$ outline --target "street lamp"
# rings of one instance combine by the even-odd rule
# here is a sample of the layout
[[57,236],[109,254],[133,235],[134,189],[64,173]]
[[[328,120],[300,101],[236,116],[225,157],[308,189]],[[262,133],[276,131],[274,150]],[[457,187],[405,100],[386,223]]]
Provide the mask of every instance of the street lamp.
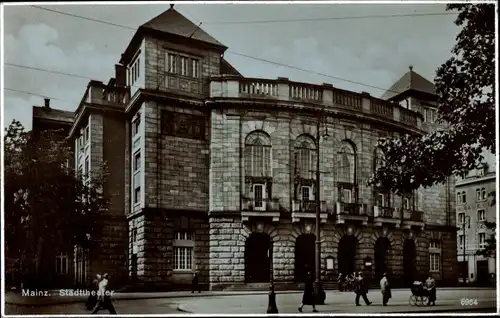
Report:
[[273,266],[273,262],[271,257],[272,253],[271,248],[272,250],[272,243],[268,250],[268,258],[270,261],[270,277],[269,296],[267,314],[278,314],[278,310],[276,302],[276,295],[274,289],[274,283]]
[[471,229],[470,228],[470,223],[471,217],[468,215],[467,214],[464,218],[464,222],[462,225],[463,235],[464,239],[463,246],[463,264],[464,262],[463,271],[463,281],[464,285],[466,282],[466,278],[468,278],[467,272],[468,262],[466,262],[466,232],[465,234],[466,226],[467,223],[467,228]]
[[[323,114],[324,108],[322,108],[318,115],[316,131],[316,153],[317,151],[316,160],[316,191],[315,195],[316,215],[316,219],[315,234],[316,238],[315,253],[315,295],[316,299],[315,303],[320,305],[324,305],[324,300],[322,296],[323,292],[321,281],[321,251],[320,228],[321,221],[320,188],[320,126],[323,118]],[[325,132],[324,138],[328,138],[328,131]]]

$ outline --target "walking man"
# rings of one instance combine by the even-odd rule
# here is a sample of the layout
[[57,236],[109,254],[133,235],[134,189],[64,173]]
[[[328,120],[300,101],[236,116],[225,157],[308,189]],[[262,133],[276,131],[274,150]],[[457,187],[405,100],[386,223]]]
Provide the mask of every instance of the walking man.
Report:
[[97,294],[99,289],[99,284],[102,278],[101,274],[97,274],[96,277],[97,278],[93,280],[90,290],[90,294],[87,300],[86,305],[87,310],[92,310],[96,304],[97,304],[98,300]]
[[359,302],[360,298],[360,295],[362,297],[366,305],[368,306],[372,304],[373,303],[368,300],[366,293],[368,292],[367,287],[364,282],[363,276],[361,272],[359,272],[355,283],[356,284],[355,289],[356,296],[355,303],[356,301],[356,306],[362,306]]
[[385,273],[384,272],[383,277],[380,282],[381,291],[383,298],[383,306],[387,306],[387,304],[390,298],[392,297],[388,279],[387,278],[387,273]]
[[108,288],[109,282],[108,283],[109,276],[106,272],[102,277],[102,279],[100,283],[99,284],[98,297],[98,301],[92,312],[92,314],[97,314],[100,309],[108,309],[109,313],[112,314],[117,314],[111,300],[111,292]]
[[315,294],[313,282],[313,277],[312,272],[308,272],[305,284],[304,289],[301,306],[298,308],[299,312],[302,312],[304,305],[311,305],[313,308],[313,312],[319,312],[316,310],[315,303]]
[[199,280],[198,272],[195,272],[192,281],[192,293],[195,293],[193,292],[198,291],[198,293],[200,293]]

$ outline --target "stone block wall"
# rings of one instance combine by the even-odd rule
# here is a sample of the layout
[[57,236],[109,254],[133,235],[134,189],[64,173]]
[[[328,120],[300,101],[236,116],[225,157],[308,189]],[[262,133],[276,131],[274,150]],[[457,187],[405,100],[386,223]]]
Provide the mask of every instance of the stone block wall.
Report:
[[[161,133],[161,111],[166,110],[201,116],[203,112],[197,110],[164,105],[153,102],[148,102],[144,105],[145,113],[145,175],[145,208],[162,208],[166,209],[208,211],[209,141],[201,140],[169,136]],[[209,133],[208,125],[205,130]]]
[[[166,40],[147,36],[145,40],[145,70],[146,76],[145,81],[146,89],[152,89],[156,90],[158,88],[163,91],[177,90],[180,94],[187,94],[208,96],[209,88],[209,77],[213,75],[220,75],[220,52],[209,50],[193,45],[189,45],[170,42]],[[167,71],[165,62],[167,51],[193,56],[200,58],[200,67],[201,77],[198,79],[177,76],[165,79],[165,75]],[[176,82],[183,82],[185,85]]]
[[[129,220],[129,245],[128,252],[131,257],[133,253],[132,230],[137,229],[137,275],[135,283],[139,285],[152,286],[166,290],[173,288],[184,288],[190,284],[195,271],[199,272],[199,281],[201,285],[208,285],[209,236],[207,219],[203,216],[193,217],[172,216],[168,217],[170,213],[166,211],[159,213],[154,210],[148,210],[145,214],[136,215]],[[188,271],[176,271],[173,266],[173,242],[175,233],[179,230],[193,232],[195,241],[193,270]],[[128,257],[129,277],[132,273],[132,258]]]
[[[351,224],[336,227],[331,221],[321,227],[320,234],[323,241],[321,247],[321,270],[322,280],[326,282],[335,281],[338,273],[339,259],[338,251],[341,239],[346,236],[352,235],[356,238],[355,270],[364,272],[367,279],[372,283],[377,283],[375,276],[376,267],[375,254],[375,246],[378,239],[385,238],[389,241],[390,247],[386,255],[387,270],[393,282],[400,284],[404,283],[404,262],[406,257],[403,244],[406,239],[410,239],[414,241],[416,248],[416,255],[413,261],[416,265],[415,279],[420,279],[429,274],[429,239],[437,239],[441,242],[442,250],[440,269],[439,273],[431,273],[440,284],[455,284],[457,271],[452,259],[457,255],[450,247],[454,244],[453,234],[436,228],[430,232],[407,230],[386,227],[362,226]],[[273,243],[273,268],[274,278],[277,283],[295,283],[295,244],[300,234],[315,234],[314,222],[310,221],[292,224],[290,219],[281,218],[279,223],[272,223],[264,221],[249,223],[242,223],[239,217],[212,217],[210,219],[210,285],[213,290],[245,283],[245,244],[251,233],[260,232],[269,234]],[[326,268],[326,257],[334,257],[335,267],[333,272]],[[365,257],[371,257],[373,264],[371,271],[366,271],[364,264]]]

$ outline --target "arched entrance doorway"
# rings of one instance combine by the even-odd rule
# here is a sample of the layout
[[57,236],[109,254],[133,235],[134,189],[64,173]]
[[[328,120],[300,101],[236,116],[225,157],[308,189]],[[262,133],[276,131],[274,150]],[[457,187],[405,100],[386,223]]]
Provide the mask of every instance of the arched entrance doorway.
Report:
[[403,267],[405,283],[411,285],[416,278],[417,271],[416,268],[416,247],[415,243],[413,239],[408,239],[404,241],[403,252]]
[[245,283],[257,283],[268,282],[270,279],[270,268],[272,257],[272,242],[270,236],[265,233],[253,233],[246,239],[245,250]]
[[357,239],[352,235],[343,236],[339,242],[338,251],[338,269],[339,273],[350,274],[356,271],[356,264],[355,260],[357,244]]
[[295,247],[295,282],[301,283],[305,281],[307,273],[307,271],[311,271],[314,278],[315,266],[315,244],[316,238],[314,234],[302,234],[297,237]]
[[390,243],[389,238],[381,237],[376,240],[375,246],[375,273],[375,277],[376,281],[380,280],[385,272],[388,270],[387,261],[387,256],[390,249]]

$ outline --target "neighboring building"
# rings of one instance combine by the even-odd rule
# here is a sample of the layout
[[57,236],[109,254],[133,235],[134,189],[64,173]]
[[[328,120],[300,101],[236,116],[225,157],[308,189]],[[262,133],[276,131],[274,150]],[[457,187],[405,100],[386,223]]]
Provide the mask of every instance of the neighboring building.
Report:
[[[314,269],[314,242],[315,194],[320,193],[322,232],[322,275],[325,280],[333,279],[338,271],[347,272],[365,270],[367,276],[377,279],[387,270],[395,281],[411,281],[431,272],[443,285],[457,281],[454,179],[443,185],[420,190],[403,199],[384,189],[366,186],[366,181],[383,158],[383,153],[375,147],[379,137],[409,133],[424,133],[435,128],[436,97],[432,90],[432,84],[411,70],[389,90],[401,92],[387,97],[390,101],[339,89],[327,84],[319,85],[300,83],[281,78],[276,80],[245,78],[223,58],[226,47],[172,8],[137,29],[116,68],[116,77],[107,86],[92,80],[78,109],[69,135],[76,146],[75,165],[87,171],[107,161],[112,179],[107,186],[114,197],[109,216],[111,224],[105,243],[110,245],[92,253],[103,261],[86,263],[84,279],[101,269],[128,275],[130,283],[167,289],[184,287],[190,284],[194,270],[200,273],[200,283],[213,289],[248,283],[267,283],[271,266],[277,283],[302,282],[306,268]],[[321,135],[327,131],[329,137],[320,139],[319,154],[321,176],[320,189],[316,189],[315,179],[318,109],[321,109]],[[327,268],[326,259],[334,259],[334,271]],[[109,90],[123,93],[119,99],[108,94]],[[128,251],[122,251],[127,245],[125,219],[128,223]],[[373,261],[373,268],[364,268],[365,261]]]
[[475,253],[485,247],[487,239],[494,234],[494,230],[486,227],[484,222],[497,222],[496,207],[494,203],[494,197],[489,196],[496,191],[496,175],[495,171],[489,171],[488,166],[471,172],[464,178],[459,178],[456,183],[456,208],[457,226],[459,229],[457,233],[457,261],[459,262],[460,274],[465,274],[470,283],[488,284],[489,280],[490,274],[496,273],[496,262],[494,257],[490,258],[486,258]]

